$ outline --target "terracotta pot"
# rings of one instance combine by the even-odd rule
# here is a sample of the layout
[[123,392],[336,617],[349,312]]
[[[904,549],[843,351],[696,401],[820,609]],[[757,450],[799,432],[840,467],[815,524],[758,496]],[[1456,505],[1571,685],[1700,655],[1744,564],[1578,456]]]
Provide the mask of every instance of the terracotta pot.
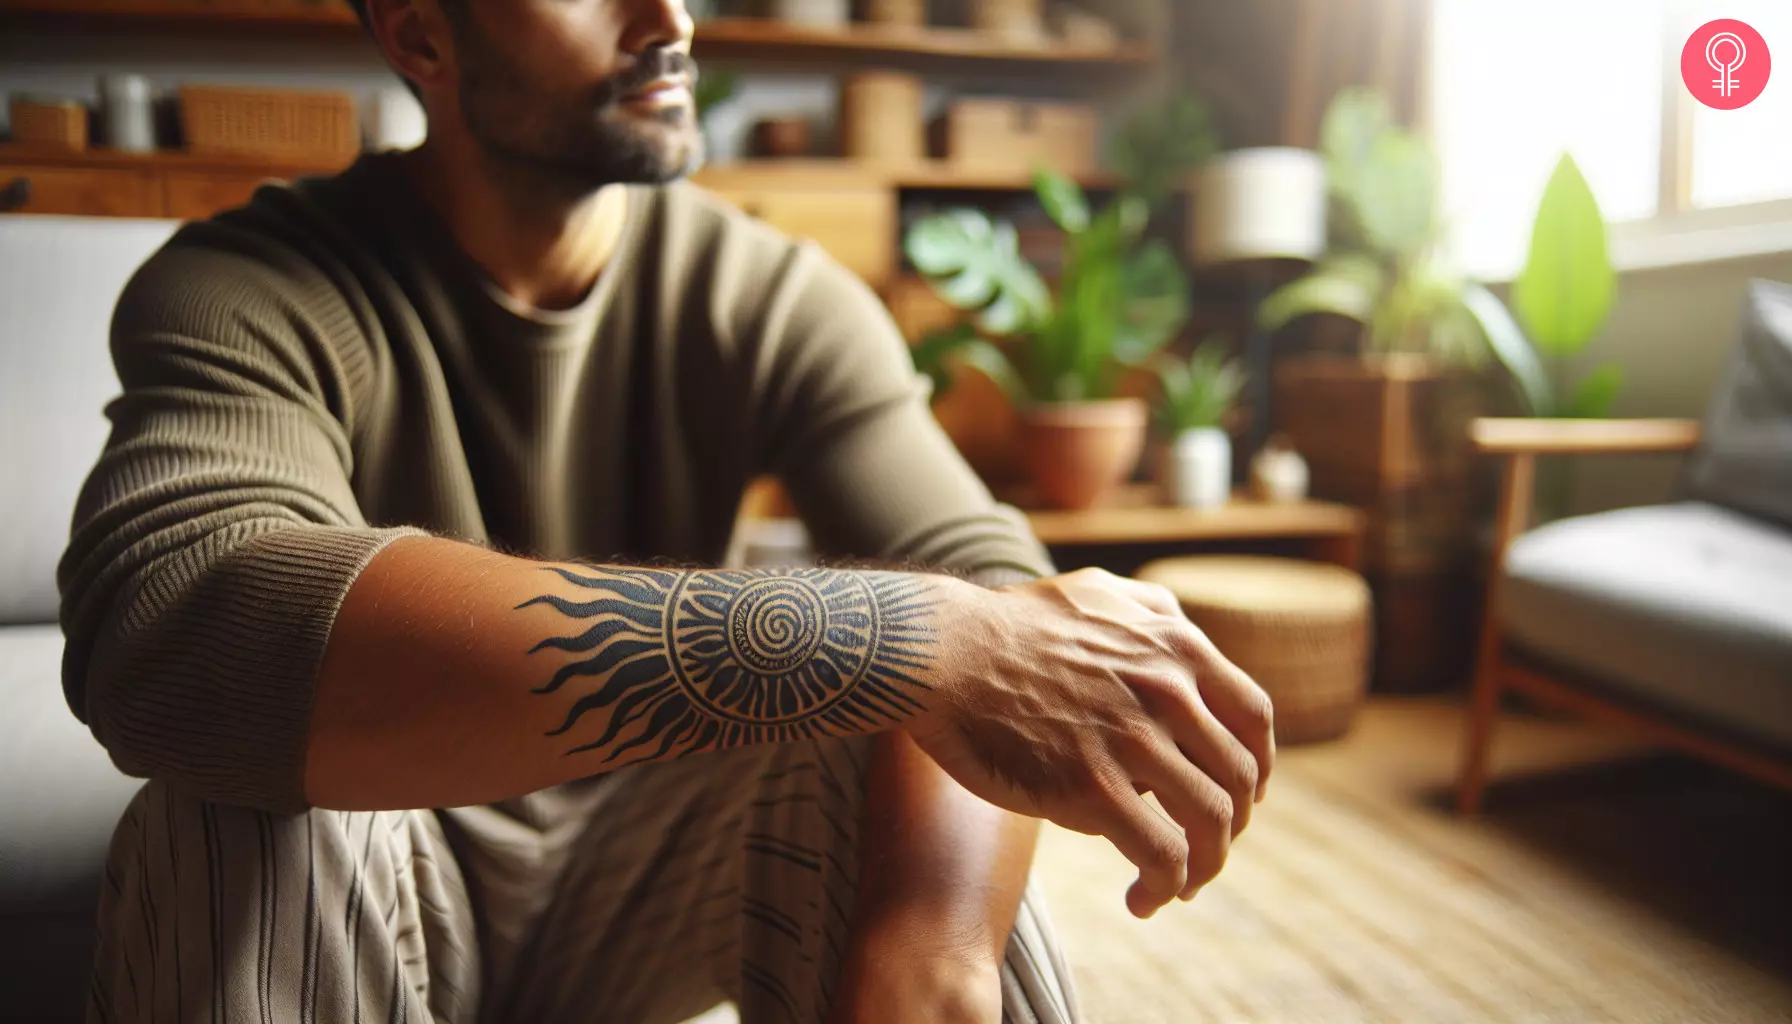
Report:
[[1128,477],[1140,459],[1145,439],[1149,406],[1137,398],[1103,401],[1035,405],[1022,413],[1020,436],[1023,457],[1043,498],[1056,508],[1081,509],[1096,505]]

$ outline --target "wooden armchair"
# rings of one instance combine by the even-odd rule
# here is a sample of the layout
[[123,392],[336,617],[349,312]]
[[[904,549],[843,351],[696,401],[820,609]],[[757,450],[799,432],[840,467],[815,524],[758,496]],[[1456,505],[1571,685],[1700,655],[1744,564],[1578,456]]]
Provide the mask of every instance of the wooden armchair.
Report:
[[[1676,420],[1596,421],[1481,419],[1472,426],[1473,446],[1504,461],[1487,599],[1456,797],[1460,813],[1474,814],[1481,805],[1501,695],[1510,689],[1542,704],[1621,729],[1776,785],[1792,788],[1792,749],[1656,698],[1660,694],[1641,694],[1609,673],[1586,673],[1564,664],[1560,657],[1538,657],[1511,633],[1507,602],[1514,582],[1508,556],[1527,527],[1536,457],[1589,454],[1689,452],[1700,446],[1700,427],[1696,422]],[[1687,512],[1741,533],[1745,561],[1765,544],[1775,565],[1792,564],[1792,533],[1785,534],[1786,564],[1772,548],[1781,529],[1714,504],[1695,501],[1648,510],[1658,513]],[[1781,664],[1776,653],[1750,649],[1753,677],[1780,713],[1792,705],[1792,657]],[[1568,524],[1580,534],[1564,539],[1582,548],[1597,535],[1594,516],[1552,524],[1539,534]],[[1671,617],[1678,601],[1696,602],[1671,586],[1653,605]],[[1636,576],[1647,576],[1655,563],[1647,543],[1640,545]],[[1637,623],[1639,650],[1652,641],[1642,632],[1655,627],[1643,620]],[[1657,536],[1675,544],[1673,524],[1657,524]],[[1689,694],[1707,687],[1711,679],[1694,679],[1685,684]],[[1604,639],[1588,637],[1589,643],[1610,645],[1616,632],[1607,629]],[[1760,574],[1778,570],[1743,566],[1742,571]],[[1721,620],[1704,608],[1688,613]],[[1768,632],[1783,630],[1776,617]],[[1603,514],[1618,517],[1645,509]],[[1671,553],[1659,563],[1672,566]],[[1785,683],[1783,699],[1774,688]]]

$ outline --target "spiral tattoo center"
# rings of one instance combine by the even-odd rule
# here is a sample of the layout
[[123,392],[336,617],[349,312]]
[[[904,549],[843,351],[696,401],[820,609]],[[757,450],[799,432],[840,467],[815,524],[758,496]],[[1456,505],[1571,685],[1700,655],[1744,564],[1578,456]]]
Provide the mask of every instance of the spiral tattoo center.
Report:
[[826,608],[821,595],[801,581],[766,580],[743,587],[734,597],[726,614],[727,628],[733,654],[745,669],[764,674],[779,674],[805,664],[819,647],[826,625]]

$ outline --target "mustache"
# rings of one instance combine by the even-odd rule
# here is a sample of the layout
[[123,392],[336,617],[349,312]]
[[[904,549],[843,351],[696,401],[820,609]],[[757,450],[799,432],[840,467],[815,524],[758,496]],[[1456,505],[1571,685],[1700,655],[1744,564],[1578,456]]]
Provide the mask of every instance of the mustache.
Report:
[[601,108],[615,103],[625,96],[661,79],[675,77],[687,77],[694,86],[699,74],[697,63],[687,54],[660,45],[647,49],[631,66],[610,76],[597,85],[594,98],[595,105]]

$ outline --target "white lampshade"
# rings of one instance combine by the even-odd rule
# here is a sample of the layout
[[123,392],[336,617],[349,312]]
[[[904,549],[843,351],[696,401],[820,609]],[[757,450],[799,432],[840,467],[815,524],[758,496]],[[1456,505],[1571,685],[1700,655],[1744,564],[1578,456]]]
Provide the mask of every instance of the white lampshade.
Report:
[[1190,243],[1193,262],[1203,265],[1242,260],[1286,258],[1312,260],[1324,253],[1326,239],[1326,194],[1324,166],[1316,152],[1290,147],[1265,147],[1233,151],[1214,158],[1198,173]]

